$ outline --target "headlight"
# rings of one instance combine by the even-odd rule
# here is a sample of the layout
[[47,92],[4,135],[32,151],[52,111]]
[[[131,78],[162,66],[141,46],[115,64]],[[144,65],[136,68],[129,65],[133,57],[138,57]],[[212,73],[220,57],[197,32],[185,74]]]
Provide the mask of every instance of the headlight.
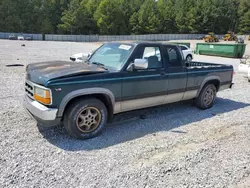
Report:
[[48,89],[43,88],[35,86],[34,89],[34,99],[37,100],[37,101],[47,105],[50,105],[52,101],[51,98],[51,91]]

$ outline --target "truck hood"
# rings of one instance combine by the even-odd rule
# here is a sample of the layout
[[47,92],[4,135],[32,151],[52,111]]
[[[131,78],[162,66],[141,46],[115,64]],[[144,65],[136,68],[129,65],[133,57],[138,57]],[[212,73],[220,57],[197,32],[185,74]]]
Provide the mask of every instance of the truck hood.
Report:
[[26,69],[27,72],[26,79],[38,84],[42,85],[46,85],[47,81],[58,78],[74,76],[80,75],[95,74],[99,73],[108,72],[105,69],[96,65],[86,63],[82,63],[63,61],[47,61],[49,62],[44,62],[32,64],[29,64]]

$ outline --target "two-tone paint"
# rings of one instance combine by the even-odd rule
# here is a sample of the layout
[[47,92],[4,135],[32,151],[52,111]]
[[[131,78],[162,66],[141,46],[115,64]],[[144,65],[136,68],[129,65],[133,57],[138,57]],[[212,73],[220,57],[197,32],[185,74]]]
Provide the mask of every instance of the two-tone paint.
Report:
[[[103,96],[107,98],[109,111],[113,114],[154,106],[196,98],[204,85],[209,82],[213,82],[216,86],[218,90],[230,88],[232,84],[233,67],[229,65],[212,64],[197,62],[186,63],[180,49],[178,53],[182,57],[180,61],[179,66],[171,67],[168,61],[168,55],[165,46],[167,45],[178,48],[178,46],[170,44],[152,43],[140,42],[142,43],[133,43],[134,49],[132,53],[123,66],[121,70],[106,70],[96,65],[81,63],[59,62],[49,62],[44,65],[44,63],[31,65],[27,68],[27,79],[32,82],[39,84],[51,89],[52,93],[53,103],[46,108],[57,109],[56,119],[62,119],[65,110],[68,104],[77,97],[94,95]],[[133,62],[136,57],[137,51],[141,46],[150,47],[159,47],[161,52],[161,58],[164,65],[162,69],[128,71],[127,68]]]

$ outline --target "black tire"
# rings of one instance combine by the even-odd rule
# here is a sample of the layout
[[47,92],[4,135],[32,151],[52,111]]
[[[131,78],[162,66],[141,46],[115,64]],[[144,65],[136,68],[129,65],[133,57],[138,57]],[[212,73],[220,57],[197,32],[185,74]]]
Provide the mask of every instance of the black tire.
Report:
[[248,78],[248,82],[250,82],[250,78]]
[[211,108],[214,104],[216,98],[216,94],[217,92],[216,88],[214,84],[205,84],[205,86],[204,86],[199,94],[199,96],[195,99],[195,103],[197,107],[204,110],[207,109]]
[[[65,128],[70,136],[71,136],[78,139],[87,139],[95,137],[101,133],[107,121],[108,114],[106,106],[99,100],[94,98],[88,98],[90,99],[85,99],[76,101],[69,106],[66,110],[63,121]],[[89,112],[87,115],[81,114],[87,112],[92,111],[91,110],[95,112],[97,115],[96,117],[92,116],[90,119]],[[92,127],[93,125],[95,125],[94,126],[93,130],[89,128],[89,131],[84,129],[83,127]],[[84,117],[83,123],[79,121],[81,115]],[[92,122],[97,121],[95,118],[98,117],[98,123],[95,124]],[[82,128],[79,124],[83,124]]]

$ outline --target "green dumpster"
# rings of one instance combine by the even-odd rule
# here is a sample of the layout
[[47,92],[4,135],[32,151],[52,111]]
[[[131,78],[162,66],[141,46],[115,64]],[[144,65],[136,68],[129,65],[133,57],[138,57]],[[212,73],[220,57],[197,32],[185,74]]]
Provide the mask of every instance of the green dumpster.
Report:
[[190,49],[190,43],[182,42],[169,42],[173,44],[184,45],[188,46]]
[[211,44],[205,43],[197,43],[195,52],[196,54],[205,55],[218,56],[225,57],[238,58],[242,58],[245,52],[246,44],[221,44],[209,43]]

